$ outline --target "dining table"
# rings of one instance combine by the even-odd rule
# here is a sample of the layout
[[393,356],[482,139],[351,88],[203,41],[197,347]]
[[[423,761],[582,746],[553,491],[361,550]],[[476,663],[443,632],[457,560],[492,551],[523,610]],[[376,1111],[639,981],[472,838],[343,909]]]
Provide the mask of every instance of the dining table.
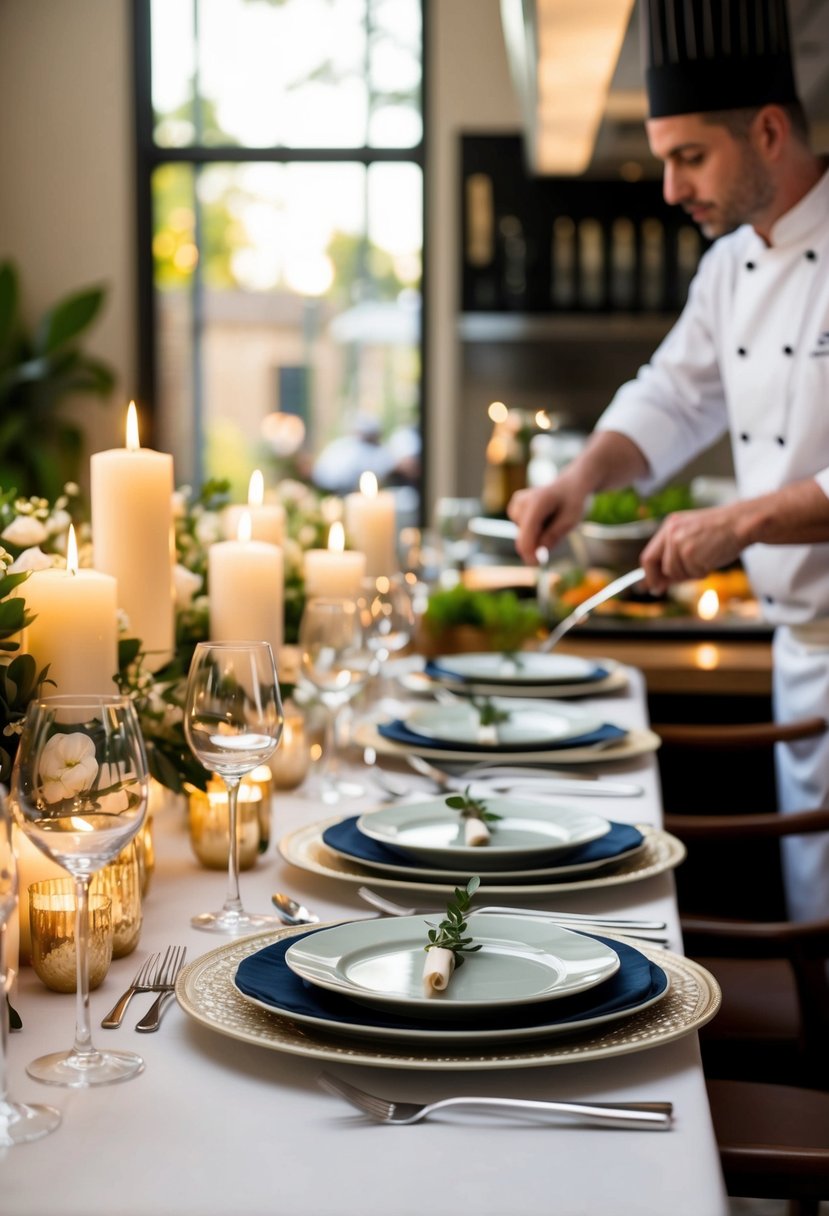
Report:
[[[471,1043],[456,1066],[429,1066],[414,1047],[390,1064],[386,1052],[356,1039],[320,1038],[296,1028],[282,1040],[244,1031],[269,1013],[253,1008],[254,1022],[224,1020],[228,991],[201,993],[201,1016],[194,1016],[189,999],[167,1008],[157,1033],[137,1034],[134,1025],[150,1005],[152,994],[136,995],[120,1028],[106,1031],[99,1024],[149,953],[185,944],[189,968],[207,963],[231,948],[249,952],[249,943],[194,929],[190,916],[222,904],[225,875],[201,867],[190,846],[184,797],[170,795],[154,811],[155,867],[146,897],[140,942],[134,953],[115,961],[90,999],[94,1044],[138,1051],[146,1062],[143,1073],[128,1082],[82,1090],[46,1086],[27,1077],[27,1061],[71,1043],[75,997],[46,990],[29,966],[22,967],[11,997],[23,1027],[8,1038],[8,1088],[16,1101],[49,1102],[63,1113],[60,1128],[40,1141],[0,1150],[0,1210],[7,1216],[307,1216],[541,1216],[726,1216],[728,1209],[695,1028],[679,1034],[667,1015],[643,1041],[606,1054],[567,1049],[499,1059],[499,1049]],[[301,787],[274,796],[270,847],[240,876],[243,904],[250,911],[272,911],[271,894],[287,891],[328,924],[378,915],[358,896],[358,882],[287,861],[291,843],[321,821],[388,804],[374,773],[357,751],[348,760],[350,774],[364,789],[333,807],[320,802],[314,766]],[[319,1085],[324,1071],[384,1097],[420,1103],[460,1094],[615,1103],[672,1102],[674,1123],[667,1131],[606,1128],[458,1109],[403,1128],[374,1122]],[[670,866],[634,881],[538,894],[529,887],[520,902],[528,907],[643,917],[667,922],[668,948],[648,946],[652,956],[683,958],[673,873]],[[579,772],[638,784],[641,794],[607,800],[588,792],[568,800],[624,823],[661,828],[662,812],[655,750],[644,750],[634,756],[579,766]],[[590,709],[628,730],[647,729],[646,689],[640,671],[624,667],[613,688],[589,698]],[[425,781],[396,755],[395,781],[422,793]],[[446,902],[426,893],[413,902],[436,911]],[[412,890],[385,890],[405,903],[412,902]]]

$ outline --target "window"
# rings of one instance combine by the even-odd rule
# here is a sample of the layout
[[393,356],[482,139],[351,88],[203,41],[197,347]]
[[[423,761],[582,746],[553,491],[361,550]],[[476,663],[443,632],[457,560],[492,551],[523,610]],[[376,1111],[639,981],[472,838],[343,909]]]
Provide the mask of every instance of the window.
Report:
[[353,429],[379,436],[390,452],[386,482],[410,486],[408,509],[416,515],[422,372],[421,280],[423,251],[422,0],[135,0],[136,90],[138,145],[142,396],[153,405],[154,443],[175,455],[177,481],[198,484],[209,476],[228,477],[241,498],[254,466],[273,479],[290,472],[313,478],[316,458],[327,443]]

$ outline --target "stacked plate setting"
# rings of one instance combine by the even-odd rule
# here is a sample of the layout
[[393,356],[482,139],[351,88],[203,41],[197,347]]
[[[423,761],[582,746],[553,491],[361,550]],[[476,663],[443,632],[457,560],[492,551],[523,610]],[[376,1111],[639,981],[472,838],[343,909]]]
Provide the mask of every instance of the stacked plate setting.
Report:
[[466,696],[543,697],[584,696],[623,687],[626,682],[623,669],[611,659],[592,660],[567,654],[523,651],[515,653],[475,652],[435,656],[426,662],[422,673],[414,681],[415,688],[424,691],[441,687]]
[[472,913],[468,930],[481,949],[466,958],[441,994],[425,995],[422,978],[428,932],[442,917],[436,915],[354,921],[274,942],[240,961],[234,980],[235,989],[247,1001],[318,1031],[381,1041],[458,1046],[519,1043],[591,1029],[644,1010],[666,996],[670,985],[666,972],[629,943],[565,929],[544,916]]

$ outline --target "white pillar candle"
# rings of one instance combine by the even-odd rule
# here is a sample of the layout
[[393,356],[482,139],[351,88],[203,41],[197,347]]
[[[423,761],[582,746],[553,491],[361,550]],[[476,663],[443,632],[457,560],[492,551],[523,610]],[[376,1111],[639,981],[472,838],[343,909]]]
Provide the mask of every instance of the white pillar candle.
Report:
[[77,569],[77,551],[74,529],[70,527],[66,568],[36,571],[19,587],[18,594],[25,600],[27,609],[35,618],[24,630],[21,637],[21,651],[33,655],[39,671],[48,664],[48,679],[54,680],[56,687],[44,686],[44,695],[112,694],[117,692],[115,678],[118,668],[117,584],[115,578],[95,570]]
[[214,543],[208,551],[208,579],[210,639],[214,641],[268,641],[276,659],[283,640],[284,594],[283,554],[280,548],[270,543],[250,539],[250,517],[244,514],[240,520],[239,539]]
[[115,577],[118,583],[118,603],[129,619],[129,636],[140,638],[148,666],[155,671],[173,656],[175,629],[173,569],[176,562],[172,504],[174,477],[172,456],[140,447],[134,403],[130,403],[127,425],[127,447],[94,453],[91,458],[91,496],[94,567]]
[[367,472],[360,477],[360,492],[347,495],[345,502],[345,514],[346,528],[351,544],[366,555],[366,574],[370,577],[393,574],[397,569],[395,504],[393,495],[387,491],[378,491],[377,479],[373,473]]
[[344,550],[344,531],[341,523],[335,522],[330,529],[327,549],[307,550],[304,555],[304,579],[306,599],[316,596],[355,598],[359,594],[366,567],[366,555],[358,550]]
[[232,539],[237,538],[240,519],[244,512],[249,512],[251,519],[251,538],[281,546],[284,540],[285,512],[281,503],[266,502],[264,498],[264,478],[259,469],[253,471],[249,483],[247,506],[240,504],[233,504],[227,507],[223,513],[223,529],[225,538]]

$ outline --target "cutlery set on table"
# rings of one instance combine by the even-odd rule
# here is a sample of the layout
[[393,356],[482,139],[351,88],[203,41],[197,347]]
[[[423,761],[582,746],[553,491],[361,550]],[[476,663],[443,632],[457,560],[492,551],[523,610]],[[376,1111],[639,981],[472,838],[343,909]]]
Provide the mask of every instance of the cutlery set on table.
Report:
[[[234,1038],[323,1061],[414,1069],[478,1070],[532,1067],[615,1056],[641,1050],[690,1033],[714,1016],[720,997],[705,969],[665,949],[665,923],[504,906],[496,898],[536,899],[639,881],[674,867],[684,856],[681,843],[659,829],[613,821],[577,799],[578,786],[605,786],[603,779],[548,776],[547,763],[602,762],[625,750],[642,755],[654,747],[648,732],[625,731],[587,709],[563,706],[553,699],[560,681],[594,683],[607,678],[603,667],[564,655],[452,655],[432,663],[454,684],[494,687],[502,679],[503,696],[481,701],[478,692],[452,704],[419,704],[392,722],[369,724],[370,737],[357,740],[380,755],[396,754],[428,777],[436,793],[417,799],[407,790],[377,809],[302,826],[279,841],[282,857],[297,868],[356,885],[362,898],[386,915],[318,926],[312,913],[275,896],[289,927],[222,947],[188,966],[177,985],[178,1000],[192,1017]],[[473,950],[439,993],[423,986],[425,949],[447,903],[474,875],[481,884],[463,925]],[[382,1100],[328,1080],[334,1089],[371,1117],[390,1122],[413,1122],[425,1112],[385,1110]],[[619,1116],[628,1126],[665,1127],[671,1122],[667,1109],[627,1107]],[[615,1115],[565,1103],[563,1110],[537,1112],[605,1126]],[[463,826],[467,813],[486,822],[486,843],[471,844]],[[609,782],[602,794],[633,799],[643,792],[634,782]],[[563,789],[573,792],[573,805],[550,799]],[[406,907],[387,897],[388,890],[406,893]]]

